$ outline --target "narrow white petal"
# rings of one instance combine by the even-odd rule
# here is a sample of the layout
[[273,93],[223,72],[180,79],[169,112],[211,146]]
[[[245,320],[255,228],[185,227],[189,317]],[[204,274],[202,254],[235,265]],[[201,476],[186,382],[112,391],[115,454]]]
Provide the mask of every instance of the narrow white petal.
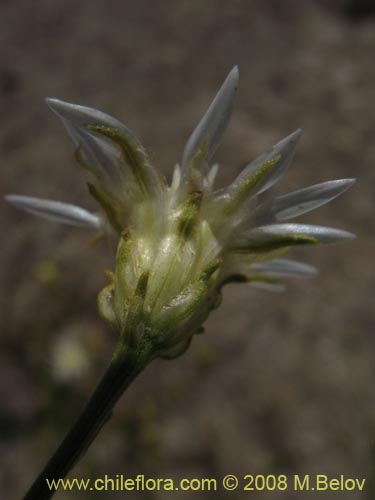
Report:
[[316,238],[321,243],[330,244],[342,240],[355,238],[354,234],[344,230],[322,226],[304,224],[286,223],[281,224],[272,224],[267,226],[263,226],[255,229],[251,232],[248,235],[250,239],[252,234],[256,235],[262,238],[262,236],[268,239],[273,236],[289,236],[298,235]]
[[255,263],[250,266],[250,269],[265,274],[276,276],[309,277],[315,276],[318,274],[318,270],[314,267],[310,265],[292,260],[286,259],[275,259],[271,261]]
[[203,117],[191,135],[184,150],[182,162],[184,176],[188,175],[189,170],[199,158],[202,164],[208,164],[219,145],[225,130],[229,122],[233,106],[239,79],[239,71],[236,65],[231,71]]
[[341,179],[326,182],[305,188],[276,198],[270,202],[259,206],[247,221],[244,222],[244,226],[259,226],[289,219],[298,216],[321,206],[329,202],[346,191],[351,186],[355,183],[355,179]]
[[48,105],[61,120],[72,139],[76,147],[80,147],[80,153],[85,164],[91,169],[110,192],[116,191],[121,184],[121,170],[119,167],[121,163],[121,156],[118,147],[109,140],[96,134],[89,130],[89,126],[100,124],[120,130],[124,133],[129,134],[133,139],[134,135],[116,119],[98,110],[87,107],[66,102],[52,98],[47,98],[46,101]]
[[[128,175],[130,171],[138,186],[150,193],[159,194],[162,187],[162,182],[159,175],[151,164],[141,143],[131,131],[118,120],[107,114],[92,108],[65,102],[57,99],[47,98],[47,103],[54,112],[60,117],[76,145],[80,147],[84,161],[94,172],[109,191],[121,190],[124,184],[124,175]],[[126,169],[126,165],[131,169]]]
[[88,107],[67,102],[54,98],[47,98],[46,101],[48,105],[60,118],[73,124],[77,127],[87,129],[88,126],[101,124],[121,131],[136,140],[136,136],[125,126],[117,119],[101,111]]
[[229,192],[234,201],[239,204],[265,191],[274,185],[282,175],[288,166],[294,154],[297,145],[302,133],[302,128],[297,130],[275,145],[269,150],[258,157],[247,166],[235,180],[229,188]]
[[32,197],[11,194],[4,197],[11,204],[34,215],[58,222],[78,226],[83,226],[92,227],[98,229],[101,225],[101,221],[99,217],[78,206],[57,201]]

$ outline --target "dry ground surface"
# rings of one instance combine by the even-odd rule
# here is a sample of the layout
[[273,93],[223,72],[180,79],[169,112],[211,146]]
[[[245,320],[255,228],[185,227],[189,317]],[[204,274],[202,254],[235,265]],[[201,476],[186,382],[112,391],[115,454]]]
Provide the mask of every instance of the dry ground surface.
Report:
[[[61,126],[42,101],[48,95],[100,108],[120,118],[140,137],[157,165],[168,176],[181,155],[185,141],[232,65],[239,64],[242,77],[232,124],[216,157],[222,168],[219,183],[231,181],[243,164],[301,125],[305,133],[291,168],[271,194],[277,194],[334,178],[359,177],[358,183],[347,194],[303,220],[350,229],[358,234],[357,241],[293,252],[296,258],[318,266],[322,274],[315,280],[291,282],[286,294],[272,295],[241,285],[227,287],[222,305],[207,322],[205,335],[195,338],[187,354],[173,362],[155,361],[139,378],[119,404],[113,417],[72,475],[76,477],[98,477],[104,474],[157,477],[221,477],[226,474],[321,474],[368,478],[365,492],[310,493],[308,498],[373,499],[374,375],[371,366],[373,347],[373,241],[370,236],[372,204],[371,178],[374,167],[374,74],[375,22],[373,2],[337,0],[328,1],[210,1],[200,0],[150,1],[2,0],[0,7],[0,195],[11,192],[53,198],[96,208],[85,188],[86,175],[73,160],[73,148]],[[68,428],[108,363],[116,338],[96,315],[96,295],[105,282],[102,269],[113,267],[110,249],[102,243],[89,250],[84,249],[92,234],[32,218],[0,202],[1,245],[0,428],[0,495],[3,500],[18,500]],[[249,492],[224,493],[221,488],[215,493],[116,492],[110,493],[59,493],[55,498],[151,498],[252,498]],[[307,495],[290,492],[258,492],[253,498],[289,500]]]

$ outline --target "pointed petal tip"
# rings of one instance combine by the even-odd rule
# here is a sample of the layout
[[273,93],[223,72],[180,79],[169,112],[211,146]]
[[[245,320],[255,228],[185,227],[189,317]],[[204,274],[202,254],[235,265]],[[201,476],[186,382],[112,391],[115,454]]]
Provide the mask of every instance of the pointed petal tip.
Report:
[[53,105],[55,103],[53,102],[57,102],[61,101],[57,98],[51,97],[45,97],[44,99],[47,104],[49,105]]
[[303,128],[300,127],[295,130],[279,142],[278,144],[289,142],[297,142],[299,141],[301,137],[303,132]]
[[79,110],[80,111],[88,111],[90,108],[77,104],[72,103],[56,98],[49,98],[49,97],[44,100],[50,108],[56,113],[62,117],[67,118],[71,117],[71,112]]
[[344,179],[340,179],[344,185],[344,182],[347,186],[347,188],[351,187],[352,186],[357,182],[357,178],[348,178]]
[[61,119],[64,121],[79,127],[84,127],[92,122],[104,122],[112,123],[112,125],[118,127],[122,125],[116,119],[97,109],[82,105],[69,102],[55,98],[46,98],[45,100],[50,109]]
[[287,163],[282,171],[284,170],[291,160],[293,156],[303,132],[303,128],[298,128],[287,136],[278,142],[273,145],[268,152],[274,154],[280,154],[284,157],[289,157]]
[[340,179],[329,181],[326,182],[321,184],[322,187],[331,185],[332,187],[336,187],[337,191],[335,195],[332,199],[333,199],[341,195],[345,192],[355,184],[357,180],[356,178],[343,178],[345,179]]
[[297,146],[302,135],[303,130],[302,128],[298,128],[287,136],[275,144],[272,149],[275,150],[279,150],[280,152],[284,151],[284,154],[288,152],[289,152],[293,153],[295,150]]
[[[87,133],[87,128],[91,125],[101,124],[111,128],[117,129],[123,133],[130,136],[134,139],[138,140],[132,132],[116,118],[104,112],[97,109],[79,104],[70,103],[56,98],[46,98],[46,103],[51,109],[63,122],[68,129],[69,133],[74,136],[74,132],[71,127],[78,129],[84,129]],[[94,132],[90,132],[88,133],[95,134]]]
[[19,195],[13,194],[5,194],[4,197],[5,201],[13,205],[17,205],[18,202],[20,202],[20,198],[23,198]]
[[354,233],[347,231],[342,230],[342,235],[344,240],[345,239],[353,240],[357,238],[357,235]]
[[343,187],[349,187],[355,184],[357,180],[357,178],[339,178],[341,179],[336,179],[328,181],[321,183],[322,187],[324,185],[332,184],[340,185]]
[[[341,229],[332,228],[323,226],[322,228],[323,232],[326,231],[326,237],[323,233],[322,235],[321,242],[324,243],[334,243],[345,240],[353,240],[357,238],[357,237],[354,233]],[[317,227],[318,229],[318,226],[314,226]]]
[[188,177],[191,173],[191,169],[199,170],[209,163],[220,143],[223,135],[228,125],[233,108],[236,92],[238,88],[239,74],[238,66],[234,66],[225,79],[206,112],[190,136],[184,149],[182,161],[182,166],[184,177]]
[[299,128],[293,132],[277,143],[272,147],[270,151],[281,154],[283,158],[288,158],[283,168],[281,170],[281,174],[286,169],[294,155],[296,149],[300,139],[302,135],[303,129]]
[[237,65],[235,65],[230,72],[228,76],[229,77],[231,77],[234,81],[238,82],[239,80],[240,73],[239,72],[239,66]]
[[66,102],[59,99],[58,98],[46,97],[45,100],[46,103],[50,108],[54,110],[58,110],[62,106],[67,104]]
[[328,203],[345,192],[355,183],[356,179],[340,179],[328,181],[301,189],[276,198],[270,202],[260,205],[253,213],[248,220],[251,226],[260,226],[283,221],[302,215]]
[[81,106],[61,100],[56,98],[51,98],[49,97],[44,99],[49,108],[59,117],[65,120],[69,119],[72,115],[72,111],[77,110],[77,108],[81,108]]
[[20,209],[40,217],[57,222],[78,226],[84,226],[93,227],[97,229],[101,227],[101,219],[96,215],[78,206],[58,201],[33,197],[14,194],[9,194],[5,196],[7,202]]
[[[228,74],[221,87],[218,92],[224,92],[228,93],[227,98],[231,99],[232,98],[233,99],[238,89],[239,81],[239,69],[237,65],[235,65]],[[232,93],[232,96],[229,95]]]

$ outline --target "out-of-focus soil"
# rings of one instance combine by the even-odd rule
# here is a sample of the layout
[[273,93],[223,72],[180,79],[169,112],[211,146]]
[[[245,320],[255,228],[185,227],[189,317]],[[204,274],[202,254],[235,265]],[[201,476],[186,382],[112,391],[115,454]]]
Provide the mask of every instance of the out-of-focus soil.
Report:
[[[373,3],[359,0],[308,1],[182,1],[39,1],[2,0],[0,7],[0,195],[13,192],[62,200],[96,208],[85,188],[86,173],[73,161],[73,147],[56,117],[44,106],[43,97],[52,96],[102,109],[118,117],[139,136],[156,164],[167,176],[181,156],[184,143],[231,67],[239,63],[241,80],[235,112],[224,142],[215,159],[221,164],[220,184],[231,181],[245,163],[301,125],[305,131],[292,166],[271,195],[336,178],[358,177],[358,183],[341,198],[303,219],[308,222],[345,228],[358,234],[357,241],[293,252],[296,258],[319,266],[321,274],[317,279],[291,282],[286,294],[267,294],[242,285],[226,287],[222,306],[207,321],[205,335],[195,338],[187,354],[172,363],[156,361],[142,374],[116,408],[114,416],[71,476],[95,477],[118,474],[153,477],[221,477],[226,474],[315,474],[367,478],[365,492],[311,492],[309,498],[371,499],[372,495],[374,412],[372,359],[374,322],[372,317],[374,248],[371,236],[371,177],[374,167],[374,75],[375,21]],[[113,255],[104,243],[84,249],[92,234],[33,218],[0,202],[1,243],[0,454],[1,458],[0,495],[3,500],[19,499],[79,412],[109,360],[116,338],[96,315],[96,294],[104,285],[103,269],[112,267]],[[304,496],[291,491],[255,493],[256,498],[287,500]],[[187,494],[127,492],[127,498],[187,498]],[[102,498],[104,494],[75,491],[55,498]],[[190,494],[199,498],[223,498],[223,491]],[[67,374],[67,352],[77,357],[76,369]],[[249,493],[238,490],[231,498],[248,498]],[[112,493],[107,498],[123,498],[125,492]]]

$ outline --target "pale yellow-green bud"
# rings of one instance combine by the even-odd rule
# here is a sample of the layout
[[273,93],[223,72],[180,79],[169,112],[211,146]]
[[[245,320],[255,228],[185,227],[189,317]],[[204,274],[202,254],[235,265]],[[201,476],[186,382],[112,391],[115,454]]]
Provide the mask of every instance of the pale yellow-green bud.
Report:
[[202,192],[189,193],[177,209],[168,210],[170,198],[163,206],[167,209],[162,218],[163,222],[156,229],[147,209],[140,208],[132,222],[132,228],[127,228],[122,231],[116,254],[116,268],[110,284],[100,293],[98,302],[101,315],[118,330],[123,343],[131,349],[142,350],[151,348],[154,355],[165,357],[175,356],[187,347],[193,334],[200,330],[202,324],[215,304],[217,279],[222,261],[219,256],[221,248],[207,222],[200,215]]

